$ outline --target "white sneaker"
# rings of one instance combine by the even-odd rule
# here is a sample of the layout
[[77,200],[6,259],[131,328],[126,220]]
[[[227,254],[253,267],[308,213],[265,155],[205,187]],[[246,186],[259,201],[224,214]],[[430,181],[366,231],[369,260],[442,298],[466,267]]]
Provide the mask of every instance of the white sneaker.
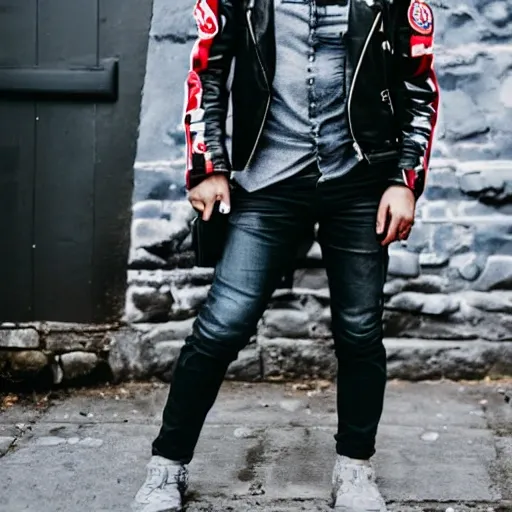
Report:
[[338,512],[387,512],[386,504],[378,489],[376,482],[374,469],[369,461],[361,461],[338,455],[334,469],[332,478],[333,490],[334,510]]
[[131,507],[133,512],[182,512],[182,497],[188,485],[188,471],[186,467],[179,462],[175,462],[159,456],[153,456],[147,466],[147,476],[146,480],[136,495]]

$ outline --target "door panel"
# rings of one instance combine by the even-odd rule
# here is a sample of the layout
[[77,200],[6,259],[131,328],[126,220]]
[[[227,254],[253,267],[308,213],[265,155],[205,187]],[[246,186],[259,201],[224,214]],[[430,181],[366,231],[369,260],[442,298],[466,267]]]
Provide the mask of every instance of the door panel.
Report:
[[[0,69],[0,118],[0,231],[3,235],[0,256],[0,321],[48,320],[82,322],[102,322],[119,320],[123,312],[130,233],[133,168],[153,0],[97,0],[78,2],[66,0],[0,0]],[[119,65],[107,67],[108,72],[98,72],[98,67],[113,62]]]
[[[34,301],[35,317],[50,320],[86,321],[91,318],[91,285],[94,218],[94,191],[95,105],[90,103],[48,101],[39,103],[37,107],[37,170],[35,182],[35,234]],[[38,30],[39,34],[38,55],[38,64],[43,67],[54,68],[89,65],[94,66],[98,64],[97,33],[98,14],[96,1],[74,2],[67,0],[39,0]]]
[[[22,321],[32,317],[32,269],[34,172],[35,168],[35,102],[5,102],[0,98],[0,231],[2,238],[0,254],[0,321]],[[36,65],[37,47],[37,0],[0,0],[0,66],[32,66]]]

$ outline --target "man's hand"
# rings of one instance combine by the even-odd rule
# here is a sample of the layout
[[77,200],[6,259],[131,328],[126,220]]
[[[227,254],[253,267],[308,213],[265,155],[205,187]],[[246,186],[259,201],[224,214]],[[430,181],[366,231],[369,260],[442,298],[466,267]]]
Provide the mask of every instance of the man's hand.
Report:
[[398,185],[389,187],[382,196],[379,207],[377,217],[377,235],[385,237],[380,244],[384,246],[396,240],[406,240],[409,236],[411,230],[414,223],[415,205],[415,200],[413,192],[407,187]]
[[223,174],[213,174],[189,191],[188,198],[193,207],[202,213],[202,219],[208,221],[212,214],[216,201],[221,201],[222,213],[228,213],[230,208],[230,195],[228,177]]

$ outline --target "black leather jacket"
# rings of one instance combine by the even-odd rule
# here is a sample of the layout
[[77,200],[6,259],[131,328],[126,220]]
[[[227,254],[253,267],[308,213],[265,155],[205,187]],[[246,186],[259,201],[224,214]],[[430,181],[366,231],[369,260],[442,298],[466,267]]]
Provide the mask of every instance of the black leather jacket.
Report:
[[[430,7],[422,0],[350,0],[350,12],[345,44],[347,51],[346,83],[348,121],[355,148],[361,159],[367,159],[371,164],[389,161],[389,182],[409,186],[418,198],[423,191],[437,113],[438,89],[432,65],[433,17]],[[276,64],[273,0],[198,0],[194,11],[199,34],[192,56],[192,67],[188,79],[188,97],[185,113],[185,125],[187,137],[187,187],[192,188],[212,172],[227,172],[246,168],[254,155],[265,122],[272,96],[272,85]],[[232,94],[233,118],[232,154],[230,159],[226,149],[226,121],[230,93]],[[235,64],[231,91],[227,86],[233,60]]]

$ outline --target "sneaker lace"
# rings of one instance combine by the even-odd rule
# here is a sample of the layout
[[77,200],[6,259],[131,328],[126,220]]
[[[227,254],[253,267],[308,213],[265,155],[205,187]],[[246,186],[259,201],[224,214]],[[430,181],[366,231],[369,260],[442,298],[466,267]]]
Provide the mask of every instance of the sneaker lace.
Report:
[[165,468],[160,467],[156,466],[148,467],[148,476],[146,484],[147,488],[153,490],[161,487],[166,483],[167,472]]

